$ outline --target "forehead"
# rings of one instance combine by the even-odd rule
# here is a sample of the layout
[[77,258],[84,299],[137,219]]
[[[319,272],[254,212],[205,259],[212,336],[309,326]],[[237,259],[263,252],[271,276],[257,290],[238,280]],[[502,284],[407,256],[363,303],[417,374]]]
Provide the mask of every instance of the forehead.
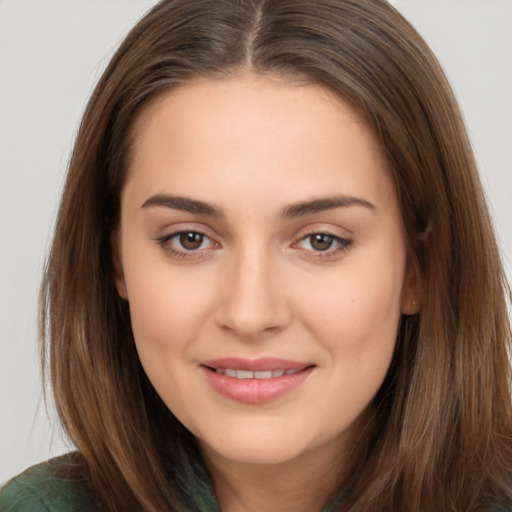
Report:
[[283,79],[245,75],[239,77],[214,80],[198,80],[170,91],[153,100],[137,119],[134,129],[134,143],[128,181],[137,181],[139,189],[146,187],[148,193],[162,192],[165,187],[182,189],[175,192],[189,195],[191,190],[208,184],[208,193],[218,192],[220,197],[244,189],[270,198],[277,189],[286,201],[295,202],[297,196],[333,195],[333,187],[346,187],[338,193],[362,194],[389,199],[393,188],[383,149],[365,118],[347,102],[323,86],[291,83]]
[[[186,128],[200,120],[206,129],[217,127],[226,121],[232,124],[235,118],[239,126],[250,124],[254,135],[258,135],[257,128],[264,128],[266,137],[273,127],[283,128],[281,123],[289,123],[288,130],[300,128],[302,124],[291,125],[291,121],[300,121],[308,124],[315,121],[324,123],[329,120],[325,113],[332,112],[331,120],[342,112],[345,122],[363,125],[365,129],[371,131],[371,127],[360,113],[349,102],[322,85],[271,75],[258,75],[247,73],[239,76],[219,78],[199,78],[178,86],[153,98],[135,121],[133,131],[136,143],[152,123],[167,123],[171,110],[177,129]],[[228,117],[234,113],[235,117]]]

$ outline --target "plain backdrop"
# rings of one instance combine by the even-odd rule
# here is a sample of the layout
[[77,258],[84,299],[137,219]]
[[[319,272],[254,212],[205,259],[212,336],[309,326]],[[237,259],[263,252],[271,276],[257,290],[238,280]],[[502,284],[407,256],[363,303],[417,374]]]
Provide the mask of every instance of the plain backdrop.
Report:
[[[109,58],[129,28],[156,0],[0,0],[0,483],[29,465],[71,449],[60,431],[50,401],[48,413],[43,402],[38,363],[37,314],[38,287],[72,143],[86,101]],[[512,60],[512,0],[396,0],[392,3],[413,23],[437,54],[451,81],[463,110],[494,216],[509,279],[512,275]]]

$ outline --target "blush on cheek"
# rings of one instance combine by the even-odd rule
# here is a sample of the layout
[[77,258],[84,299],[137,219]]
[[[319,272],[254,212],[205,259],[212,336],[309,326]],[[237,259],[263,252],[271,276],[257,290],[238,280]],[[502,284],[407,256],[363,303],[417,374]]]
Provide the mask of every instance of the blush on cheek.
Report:
[[130,301],[130,312],[132,327],[136,344],[163,344],[162,334],[172,332],[172,316],[167,314],[162,307],[159,299],[154,296],[144,296],[141,301],[139,296],[136,301]]
[[[400,296],[397,290],[383,288],[380,293],[375,293],[375,289],[367,293],[358,292],[326,303],[317,311],[323,311],[326,339],[332,339],[339,340],[337,350],[354,354],[361,353],[372,347],[380,347],[385,351],[392,351],[398,330],[400,315]],[[333,323],[333,318],[337,318],[339,320]]]

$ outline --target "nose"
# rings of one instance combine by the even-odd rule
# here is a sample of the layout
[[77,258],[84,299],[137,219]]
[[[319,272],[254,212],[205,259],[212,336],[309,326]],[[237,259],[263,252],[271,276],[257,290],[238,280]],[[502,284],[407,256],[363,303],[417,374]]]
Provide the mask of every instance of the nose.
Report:
[[216,322],[224,329],[228,329],[244,339],[254,339],[265,333],[278,332],[285,328],[291,321],[291,311],[277,266],[270,256],[265,250],[258,250],[254,249],[246,251],[238,257],[233,255],[227,269],[220,293],[220,299],[216,313]]

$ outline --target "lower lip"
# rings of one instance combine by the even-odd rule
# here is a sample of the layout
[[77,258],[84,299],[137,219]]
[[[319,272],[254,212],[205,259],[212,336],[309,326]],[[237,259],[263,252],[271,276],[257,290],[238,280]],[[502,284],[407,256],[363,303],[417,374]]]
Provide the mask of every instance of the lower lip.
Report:
[[312,372],[315,367],[312,366],[293,374],[267,379],[238,379],[213,371],[206,367],[202,366],[201,368],[212,386],[218,393],[230,399],[247,404],[261,404],[277,398],[285,394],[299,386]]

